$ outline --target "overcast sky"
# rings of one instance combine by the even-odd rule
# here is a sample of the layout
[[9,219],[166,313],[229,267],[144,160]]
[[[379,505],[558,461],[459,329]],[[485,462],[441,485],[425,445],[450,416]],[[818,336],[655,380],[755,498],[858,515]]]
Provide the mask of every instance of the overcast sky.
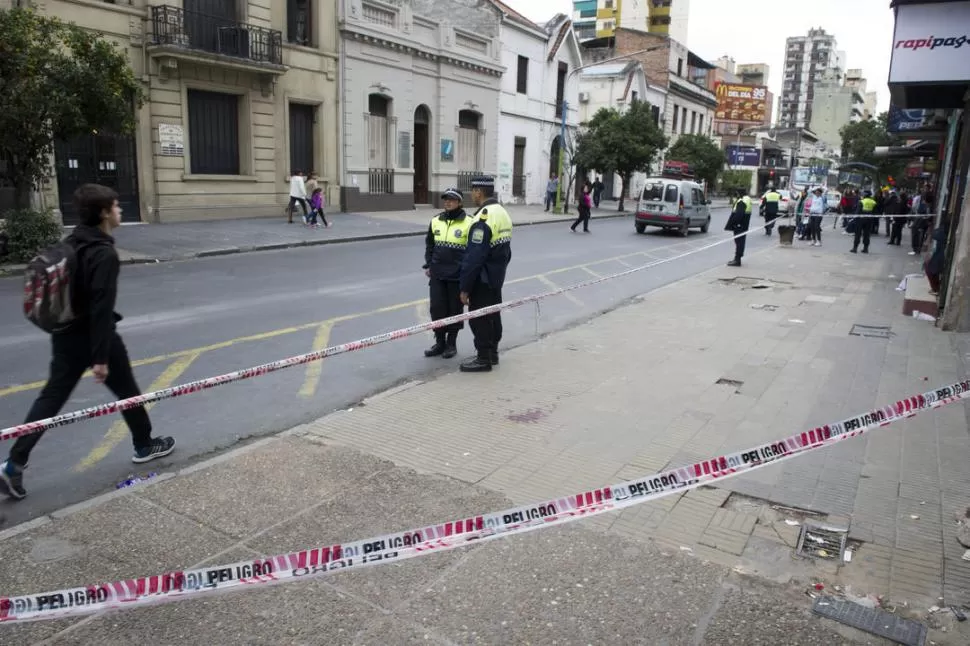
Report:
[[[737,63],[767,63],[771,73],[769,88],[777,97],[780,91],[785,42],[788,36],[804,36],[810,28],[821,27],[836,37],[838,49],[847,52],[846,68],[861,68],[867,79],[867,91],[878,91],[879,111],[887,110],[889,101],[887,84],[894,20],[889,0],[811,0],[805,3],[785,0],[691,0],[687,45],[695,53],[709,61],[726,54],[734,58]],[[534,21],[543,21],[558,13],[572,14],[572,0],[503,0]]]

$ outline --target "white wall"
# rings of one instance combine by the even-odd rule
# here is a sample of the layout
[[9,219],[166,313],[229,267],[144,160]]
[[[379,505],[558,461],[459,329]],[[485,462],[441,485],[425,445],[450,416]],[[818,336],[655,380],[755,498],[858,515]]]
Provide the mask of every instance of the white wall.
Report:
[[[506,71],[502,78],[497,145],[498,151],[498,171],[496,190],[502,202],[537,204],[544,203],[545,187],[550,171],[552,143],[561,132],[561,119],[556,116],[558,69],[560,61],[566,63],[571,72],[581,64],[572,32],[564,39],[552,61],[547,59],[558,34],[558,29],[549,37],[538,28],[531,30],[511,22],[504,22],[502,28],[501,62]],[[579,88],[579,74],[574,74],[568,78],[563,94],[569,106],[566,119],[569,139],[573,139],[580,119]],[[525,176],[525,197],[513,195],[515,137],[525,138],[526,142],[524,161],[522,171]],[[529,58],[527,93],[517,93],[518,59],[520,55]]]

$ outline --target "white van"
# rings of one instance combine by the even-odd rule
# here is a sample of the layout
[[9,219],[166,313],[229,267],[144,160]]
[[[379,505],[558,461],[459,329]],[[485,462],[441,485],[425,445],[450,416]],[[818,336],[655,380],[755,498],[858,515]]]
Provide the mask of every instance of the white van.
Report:
[[685,238],[688,234],[690,228],[699,228],[702,233],[708,232],[711,220],[709,203],[700,184],[693,181],[660,177],[653,177],[646,180],[638,200],[635,218],[635,228],[638,233],[643,233],[648,225],[676,230]]

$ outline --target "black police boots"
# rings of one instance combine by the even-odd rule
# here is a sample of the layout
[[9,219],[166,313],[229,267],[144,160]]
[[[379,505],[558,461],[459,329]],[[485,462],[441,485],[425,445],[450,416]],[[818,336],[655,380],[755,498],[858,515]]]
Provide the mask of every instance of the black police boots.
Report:
[[490,355],[482,356],[480,355],[464,362],[460,366],[460,372],[467,372],[476,373],[479,372],[488,372],[492,370],[493,363]]
[[436,343],[424,352],[424,357],[435,357],[444,355],[446,349],[445,334],[436,334]]
[[441,355],[445,359],[450,359],[456,356],[457,352],[456,344],[457,340],[457,332],[449,332],[446,337],[445,343],[445,347]]

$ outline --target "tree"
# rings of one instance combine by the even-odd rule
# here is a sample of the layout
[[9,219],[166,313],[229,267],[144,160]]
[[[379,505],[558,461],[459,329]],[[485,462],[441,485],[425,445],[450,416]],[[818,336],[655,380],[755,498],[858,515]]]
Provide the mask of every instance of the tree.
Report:
[[612,108],[601,108],[589,122],[583,124],[583,129],[577,139],[575,164],[587,170],[610,171],[620,174],[622,181],[622,189],[617,210],[624,211],[624,201],[633,172],[649,172],[658,153],[666,147],[667,140],[654,121],[649,103],[634,101],[624,114]]
[[708,187],[715,187],[717,178],[725,165],[725,153],[712,139],[704,135],[696,134],[685,134],[680,136],[666,154],[666,159],[686,162],[692,167],[697,178],[705,181]]
[[906,162],[897,159],[877,158],[874,151],[876,147],[883,146],[901,145],[901,140],[896,136],[888,132],[888,112],[883,112],[875,120],[866,120],[848,124],[840,130],[842,141],[842,156],[844,161],[851,162],[863,162],[877,167],[878,173],[877,181],[882,181],[889,177],[903,177]]
[[742,189],[747,194],[751,189],[753,175],[752,171],[735,170],[731,169],[723,172],[721,176],[722,186],[722,190],[729,194],[733,194]]
[[28,208],[31,190],[47,175],[54,142],[102,130],[121,134],[133,131],[135,124],[135,109],[143,102],[143,92],[129,65],[125,53],[100,35],[46,16],[41,16],[29,9],[0,10],[0,159],[7,162],[17,207]]

